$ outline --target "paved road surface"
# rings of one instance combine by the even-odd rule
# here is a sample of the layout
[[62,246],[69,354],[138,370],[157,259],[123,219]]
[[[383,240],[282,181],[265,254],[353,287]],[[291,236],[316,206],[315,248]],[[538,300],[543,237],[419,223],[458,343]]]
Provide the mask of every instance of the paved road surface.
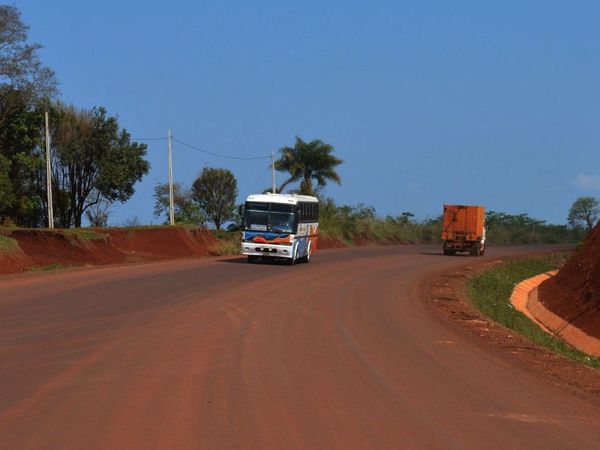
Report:
[[[437,256],[429,246],[321,251],[308,266],[250,265],[240,260],[191,260],[95,269],[0,280],[0,450],[45,449],[371,449],[598,448],[600,444],[600,410],[560,388],[535,379],[531,373],[509,365],[443,327],[423,307],[424,275],[465,263],[467,259]],[[522,249],[490,250],[488,257]]]

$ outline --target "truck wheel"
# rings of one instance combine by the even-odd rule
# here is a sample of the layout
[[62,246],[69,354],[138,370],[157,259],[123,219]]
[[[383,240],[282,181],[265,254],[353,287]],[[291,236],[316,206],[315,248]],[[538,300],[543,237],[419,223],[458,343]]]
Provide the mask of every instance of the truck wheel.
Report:
[[479,257],[481,254],[481,245],[480,241],[476,241],[471,248],[470,255],[472,256]]
[[451,256],[455,255],[456,253],[456,251],[451,249],[444,248],[443,251],[444,255]]

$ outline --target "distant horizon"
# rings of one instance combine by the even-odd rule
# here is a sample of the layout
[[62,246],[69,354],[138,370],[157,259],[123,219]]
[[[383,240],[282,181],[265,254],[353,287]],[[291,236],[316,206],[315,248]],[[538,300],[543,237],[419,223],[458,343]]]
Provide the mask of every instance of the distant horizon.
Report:
[[[566,224],[569,208],[579,196],[600,197],[600,92],[597,87],[600,69],[600,4],[588,0],[566,8],[560,3],[511,1],[493,4],[465,0],[449,4],[382,1],[376,4],[308,1],[299,6],[264,0],[249,4],[233,1],[210,4],[183,1],[158,9],[137,1],[122,3],[111,0],[97,4],[60,0],[50,3],[34,0],[15,4],[29,28],[29,41],[41,44],[41,61],[56,71],[62,93],[61,100],[85,108],[104,106],[134,138],[165,138],[169,127],[180,140],[214,153],[243,156],[267,155],[294,142],[296,135],[306,140],[319,139],[336,147],[335,155],[346,162],[338,168],[343,185],[328,185],[323,194],[340,204],[373,206],[381,216],[412,212],[418,220],[439,216],[444,203],[477,204],[501,213],[522,214],[554,224]],[[239,201],[270,186],[269,160],[235,161],[196,152],[174,142],[174,180],[188,187],[204,166],[229,168],[238,179]],[[153,216],[155,183],[167,181],[167,150],[165,141],[146,141],[151,169],[127,204],[115,206],[108,222],[115,225],[137,216],[142,224],[163,223]]]

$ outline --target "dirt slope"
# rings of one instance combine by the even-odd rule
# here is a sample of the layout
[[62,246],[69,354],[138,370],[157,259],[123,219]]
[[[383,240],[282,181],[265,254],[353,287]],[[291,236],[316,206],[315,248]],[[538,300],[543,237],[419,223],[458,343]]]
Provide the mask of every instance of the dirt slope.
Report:
[[203,256],[209,254],[209,246],[216,242],[216,238],[207,230],[201,229],[190,229],[176,227],[172,228],[156,228],[138,229],[134,231],[122,228],[109,229],[110,241],[112,246],[133,259],[151,260],[168,259],[195,256]]
[[2,235],[16,241],[16,246],[0,253],[0,274],[17,273],[34,268],[40,268],[56,265],[67,266],[98,265],[140,261],[147,261],[208,255],[210,245],[216,242],[216,238],[206,229],[189,229],[180,227],[130,228],[68,230],[37,230],[27,229],[5,230]]
[[553,312],[568,321],[588,334],[595,337],[600,338],[600,223],[592,231],[581,248],[570,258],[556,276],[541,284],[539,290],[540,298],[543,304]]

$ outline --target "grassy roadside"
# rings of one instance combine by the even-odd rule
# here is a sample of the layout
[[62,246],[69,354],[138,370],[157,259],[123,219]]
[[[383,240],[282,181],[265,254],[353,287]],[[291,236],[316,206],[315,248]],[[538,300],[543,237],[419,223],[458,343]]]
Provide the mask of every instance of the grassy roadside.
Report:
[[216,256],[232,256],[240,254],[241,246],[241,232],[237,231],[233,232],[221,230],[219,231],[214,231],[214,236],[219,240],[209,247],[210,254]]
[[11,238],[4,236],[0,235],[0,252],[10,252],[15,250],[19,247],[17,241]]
[[31,267],[26,269],[26,272],[33,273],[42,273],[74,268],[78,266],[68,266],[58,263],[54,263],[49,265],[43,266],[39,266]]
[[67,229],[61,230],[65,235],[70,236],[76,236],[83,240],[100,240],[105,241],[109,238],[109,234],[103,233],[85,228],[74,228],[72,229]]
[[510,296],[516,284],[535,275],[552,270],[559,266],[562,258],[560,255],[550,255],[542,258],[518,260],[506,263],[475,276],[468,282],[468,288],[471,301],[482,313],[491,319],[519,333],[528,339],[553,351],[571,359],[600,370],[600,358],[589,356],[575,349],[560,339],[545,332],[514,308],[510,303]]

